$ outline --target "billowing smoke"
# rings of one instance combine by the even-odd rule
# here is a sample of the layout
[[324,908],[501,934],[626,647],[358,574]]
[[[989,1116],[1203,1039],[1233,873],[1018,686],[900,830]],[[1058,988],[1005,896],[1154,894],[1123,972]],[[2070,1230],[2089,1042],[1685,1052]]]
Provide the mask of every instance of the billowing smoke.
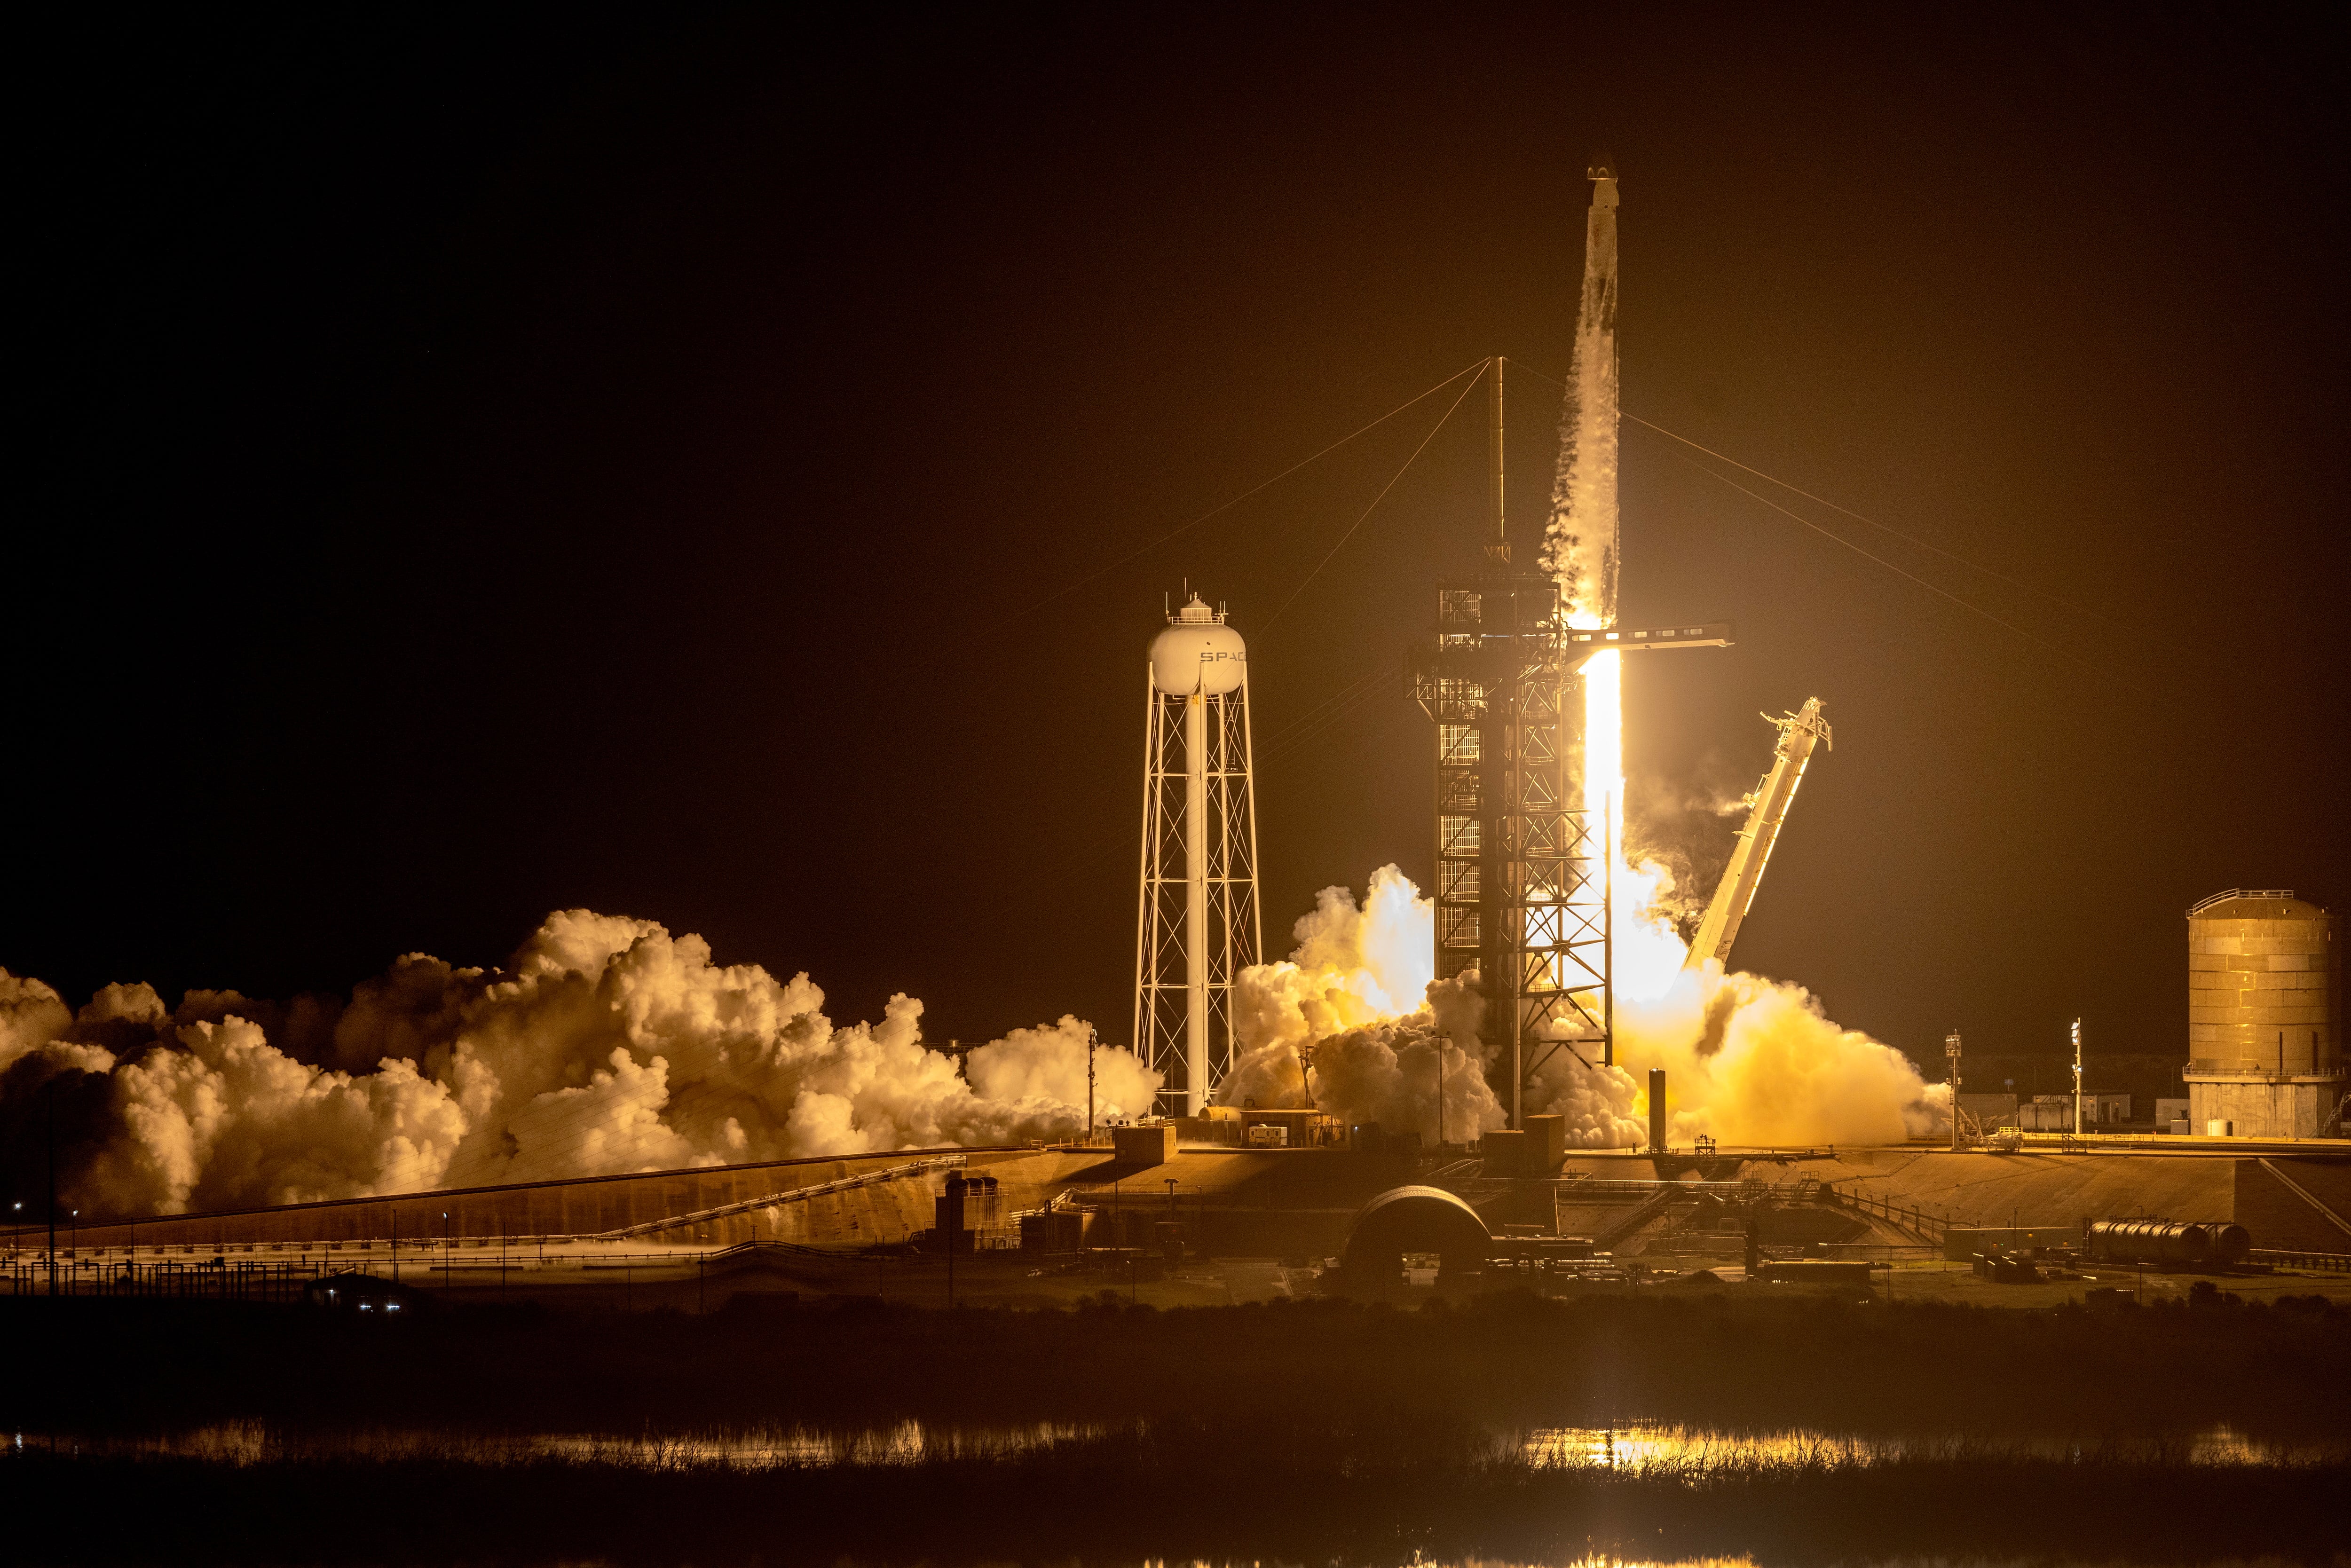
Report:
[[1461,1142],[1504,1124],[1506,1113],[1486,1080],[1487,1059],[1478,1038],[1484,1002],[1467,980],[1434,981],[1435,907],[1396,866],[1375,872],[1361,906],[1347,887],[1327,887],[1292,929],[1296,946],[1290,960],[1250,967],[1238,978],[1235,1007],[1240,1052],[1218,1095],[1223,1103],[1296,1107],[1311,1104],[1347,1120],[1437,1142],[1441,1107],[1445,1140]]
[[1621,830],[1626,835],[1625,856],[1634,864],[1650,863],[1661,876],[1652,906],[1669,914],[1684,939],[1693,935],[1725,870],[1750,800],[1746,793],[1757,781],[1743,761],[1733,766],[1717,750],[1700,759],[1691,778],[1678,780],[1654,771],[1628,771]]
[[[1565,1116],[1571,1145],[1586,1148],[1636,1147],[1646,1140],[1646,1069],[1667,1068],[1672,1138],[1684,1145],[1705,1133],[1728,1145],[1884,1143],[1927,1135],[1949,1122],[1938,1092],[1898,1051],[1830,1021],[1803,988],[1741,973],[1681,969],[1687,949],[1656,903],[1669,881],[1653,862],[1635,871],[1635,894],[1652,913],[1618,925],[1615,1067],[1562,1048],[1537,1068],[1527,1111]],[[1505,1109],[1489,1084],[1478,1032],[1484,1006],[1472,980],[1433,981],[1433,906],[1393,864],[1375,873],[1361,906],[1347,888],[1327,888],[1292,932],[1298,946],[1290,961],[1253,967],[1240,977],[1236,1022],[1244,1050],[1221,1096],[1228,1103],[1315,1107],[1432,1141],[1437,1129],[1437,1055],[1445,1049],[1445,1137],[1460,1142],[1505,1124]]]
[[[47,985],[0,972],[0,1103],[13,1129],[54,1082],[74,1116],[63,1183],[84,1207],[108,1213],[169,1213],[699,1165],[1070,1136],[1085,1124],[1088,1025],[1074,1018],[1012,1032],[971,1052],[965,1070],[922,1040],[919,1000],[893,996],[880,1022],[836,1027],[805,973],[782,982],[758,966],[716,966],[705,940],[644,921],[575,910],[553,914],[502,968],[482,970],[410,954],[342,1003],[316,998],[280,1007],[226,992],[191,992],[172,1009],[147,985],[111,985],[76,1012]],[[1147,1113],[1161,1079],[1130,1052],[1097,1052],[1095,1109],[1102,1117]]]

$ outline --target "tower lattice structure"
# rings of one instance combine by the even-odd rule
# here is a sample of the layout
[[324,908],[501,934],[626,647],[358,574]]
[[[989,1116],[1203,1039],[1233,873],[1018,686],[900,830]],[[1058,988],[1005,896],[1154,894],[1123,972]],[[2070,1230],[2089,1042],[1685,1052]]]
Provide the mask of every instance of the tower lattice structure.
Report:
[[1134,1038],[1136,1052],[1163,1077],[1155,1109],[1165,1116],[1197,1115],[1213,1099],[1235,1060],[1234,989],[1241,970],[1260,961],[1262,948],[1245,649],[1224,618],[1196,598],[1175,615],[1155,646],[1147,674],[1142,841]]
[[1582,663],[1591,656],[1589,635],[1570,632],[1553,577],[1508,570],[1506,551],[1489,552],[1498,569],[1438,583],[1437,636],[1413,652],[1407,688],[1436,726],[1436,958],[1440,981],[1476,970],[1485,1004],[1483,1033],[1499,1069],[1508,1067],[1511,1124],[1520,1123],[1520,1088],[1550,1052],[1567,1046],[1613,1062],[1610,905],[1611,824],[1583,804],[1575,764],[1582,744]]

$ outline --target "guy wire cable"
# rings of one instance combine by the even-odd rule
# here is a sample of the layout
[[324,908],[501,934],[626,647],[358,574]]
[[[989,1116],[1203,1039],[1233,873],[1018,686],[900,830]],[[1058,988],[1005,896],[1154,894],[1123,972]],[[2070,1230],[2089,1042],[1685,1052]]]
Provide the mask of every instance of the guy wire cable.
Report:
[[982,629],[976,634],[984,636],[1010,624],[1248,500],[1440,392],[1463,377],[1479,374],[1491,361],[1490,356],[1454,373],[1378,417],[1250,488],[1225,501],[1176,528],[1079,578],[1070,581],[1026,607]]
[[1477,383],[1473,382],[1461,392],[1437,423],[1365,509],[1332,546],[1271,617],[1255,629],[1259,633],[1270,628],[1312,581],[1320,572],[1348,541],[1395,486],[1413,465],[1426,447],[1444,427],[1458,406]]
[[[2067,599],[2025,580],[1981,564],[1872,518],[1713,449],[1631,413],[1625,411],[1621,416],[1646,429],[1737,467],[1761,479],[1977,572],[2010,583],[2074,612],[2087,615],[2178,653],[2189,652],[2154,633]],[[1559,378],[1512,359],[1509,362],[1564,390],[1566,383]]]

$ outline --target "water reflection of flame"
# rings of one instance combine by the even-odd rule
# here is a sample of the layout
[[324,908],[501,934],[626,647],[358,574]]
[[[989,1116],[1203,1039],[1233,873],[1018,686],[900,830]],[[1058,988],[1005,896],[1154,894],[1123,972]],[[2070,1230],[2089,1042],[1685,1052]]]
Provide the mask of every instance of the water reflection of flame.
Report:
[[2340,1461],[2351,1448],[2344,1443],[2295,1443],[2257,1438],[2223,1424],[2190,1432],[2118,1441],[2108,1437],[2091,1440],[2061,1434],[1865,1435],[1804,1428],[1740,1431],[1648,1423],[1614,1427],[1537,1427],[1520,1436],[1518,1451],[1527,1463],[1540,1469],[1595,1469],[1631,1473],[1725,1466],[1859,1468],[1882,1463],[2000,1454],[2004,1457],[2070,1460],[2086,1458],[2092,1450],[2116,1458],[2220,1467],[2251,1467]]

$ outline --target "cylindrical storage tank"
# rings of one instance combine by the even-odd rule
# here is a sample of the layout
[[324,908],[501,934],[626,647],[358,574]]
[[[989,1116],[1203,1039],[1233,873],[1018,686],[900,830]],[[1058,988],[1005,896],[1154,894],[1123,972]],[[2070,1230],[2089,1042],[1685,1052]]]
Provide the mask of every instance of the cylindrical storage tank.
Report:
[[1246,643],[1238,632],[1222,622],[1203,601],[1195,595],[1154,641],[1149,653],[1153,682],[1158,692],[1173,695],[1230,694],[1243,685],[1246,675]]
[[[2095,1260],[2185,1266],[2212,1261],[2212,1232],[2224,1228],[2223,1224],[2155,1220],[2103,1220],[2091,1223],[2085,1239],[2090,1257]],[[2224,1226],[2243,1235],[2241,1227]]]
[[2252,1243],[2250,1230],[2235,1222],[2205,1222],[2209,1258],[2215,1264],[2231,1265],[2241,1262],[2250,1255]]
[[2284,891],[2234,891],[2205,900],[2189,911],[2189,1074],[2330,1076],[2341,1072],[2341,954],[2334,915]]

